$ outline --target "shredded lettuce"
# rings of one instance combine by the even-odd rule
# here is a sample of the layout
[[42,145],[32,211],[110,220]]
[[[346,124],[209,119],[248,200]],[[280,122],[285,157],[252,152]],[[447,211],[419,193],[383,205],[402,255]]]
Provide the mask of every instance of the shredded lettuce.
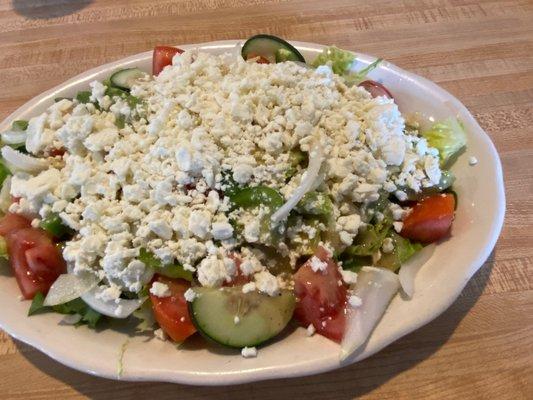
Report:
[[322,54],[321,54],[315,58],[311,65],[316,68],[321,65],[329,65],[334,73],[344,77],[347,84],[357,84],[363,81],[368,74],[380,64],[382,60],[378,59],[366,67],[358,71],[352,71],[353,64],[356,58],[354,54],[348,51],[342,50],[334,46],[332,46],[323,50]]
[[28,316],[36,315],[41,313],[53,311],[61,314],[70,315],[78,315],[81,317],[79,322],[75,325],[87,324],[91,328],[96,328],[97,323],[101,320],[102,315],[90,307],[80,298],[75,299],[63,304],[50,307],[44,305],[45,296],[40,292],[38,292],[33,299],[28,312]]
[[355,59],[355,55],[351,52],[342,50],[334,46],[332,46],[323,50],[322,54],[318,55],[312,63],[311,65],[316,68],[321,65],[330,65],[334,73],[341,75],[348,73]]
[[422,132],[422,136],[427,139],[429,146],[439,149],[440,163],[442,168],[447,168],[452,164],[465,148],[466,144],[466,136],[463,125],[455,118],[449,118],[445,120],[434,124],[428,131]]

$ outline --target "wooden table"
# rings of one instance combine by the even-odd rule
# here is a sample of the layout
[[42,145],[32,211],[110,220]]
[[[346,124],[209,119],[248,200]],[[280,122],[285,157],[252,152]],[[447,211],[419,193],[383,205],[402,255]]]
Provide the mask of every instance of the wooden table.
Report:
[[114,382],[85,375],[60,365],[35,350],[0,333],[0,399],[114,398],[249,399],[397,399],[533,399],[533,83],[533,3],[526,1],[423,0],[398,2],[394,0],[356,1],[345,0],[329,1],[193,0],[169,2],[115,0],[111,2],[44,0],[0,0],[0,119],[34,96],[91,67],[151,48],[156,44],[174,44],[247,37],[258,32],[272,33],[285,38],[330,44],[379,56],[438,83],[455,95],[471,110],[498,148],[504,167],[507,198],[507,213],[503,232],[493,254],[449,310],[430,324],[400,340],[373,357],[353,366],[319,376],[222,388],[203,388],[164,384]]

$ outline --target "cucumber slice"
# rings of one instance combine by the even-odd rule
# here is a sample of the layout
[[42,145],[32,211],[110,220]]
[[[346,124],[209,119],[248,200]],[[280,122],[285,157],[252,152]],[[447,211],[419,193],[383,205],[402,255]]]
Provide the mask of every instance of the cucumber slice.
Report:
[[110,76],[110,82],[114,87],[126,90],[130,90],[135,80],[147,74],[138,68],[128,68],[117,71]]
[[242,286],[236,286],[219,289],[202,287],[194,289],[198,296],[190,305],[190,313],[194,323],[201,334],[214,341],[226,346],[238,348],[256,346],[272,338],[281,332],[292,318],[295,305],[295,296],[290,290],[282,290],[279,296],[273,297],[255,292],[242,293]]
[[284,61],[297,61],[305,63],[305,59],[297,49],[289,43],[282,39],[274,36],[263,34],[259,34],[248,39],[243,46],[241,53],[245,60],[252,56],[262,56],[272,63]]

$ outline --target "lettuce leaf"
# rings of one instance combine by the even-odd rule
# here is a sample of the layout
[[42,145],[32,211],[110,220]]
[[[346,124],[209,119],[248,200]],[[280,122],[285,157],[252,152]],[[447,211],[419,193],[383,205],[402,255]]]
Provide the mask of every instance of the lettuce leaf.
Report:
[[363,81],[368,74],[380,64],[382,60],[378,59],[366,67],[358,71],[352,71],[351,68],[356,58],[354,54],[348,51],[342,50],[334,46],[332,46],[323,50],[322,54],[316,57],[314,61],[310,64],[315,68],[321,65],[329,65],[334,73],[343,77],[348,85],[357,84]]
[[349,72],[349,70],[353,63],[355,59],[355,55],[351,52],[342,50],[334,46],[332,46],[323,50],[322,54],[321,54],[315,58],[311,65],[316,68],[321,65],[330,65],[334,73],[339,75],[343,75]]
[[430,146],[438,149],[440,158],[440,163],[442,168],[448,168],[462,152],[466,146],[466,136],[463,125],[455,118],[449,118],[445,120],[434,124],[428,131],[422,132],[422,136],[427,139],[427,141]]

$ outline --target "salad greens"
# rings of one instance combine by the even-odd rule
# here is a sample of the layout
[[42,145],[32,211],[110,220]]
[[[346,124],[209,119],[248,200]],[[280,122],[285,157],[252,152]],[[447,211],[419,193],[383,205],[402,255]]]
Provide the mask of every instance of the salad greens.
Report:
[[297,212],[303,215],[328,216],[332,215],[333,209],[333,204],[331,200],[328,195],[322,192],[313,191],[305,194],[303,198],[299,202],[295,208]]
[[463,125],[455,118],[449,118],[443,121],[435,123],[429,130],[422,132],[422,136],[426,138],[429,145],[438,149],[441,162],[441,167],[446,168],[450,166],[462,152],[466,146],[466,136]]
[[58,213],[52,213],[40,222],[40,227],[49,233],[53,236],[60,239],[65,238],[71,236],[74,232],[67,226],[63,223]]
[[334,73],[343,76],[347,84],[351,85],[360,83],[365,79],[367,75],[381,63],[383,59],[378,59],[366,67],[358,71],[353,71],[352,68],[356,58],[352,52],[342,50],[334,46],[332,46],[323,50],[322,54],[321,54],[315,58],[311,65],[316,68],[321,65],[330,65]]
[[177,263],[171,264],[163,264],[161,260],[156,257],[153,253],[143,248],[140,249],[139,260],[143,262],[146,265],[154,269],[158,273],[165,276],[172,278],[179,278],[191,281],[193,280],[193,276],[191,271],[185,270],[184,267]]
[[102,315],[87,305],[82,299],[78,298],[70,301],[66,303],[50,307],[44,305],[45,296],[40,292],[38,292],[33,299],[28,312],[28,316],[36,315],[41,313],[53,311],[61,314],[70,315],[80,315],[80,320],[75,324],[78,325],[86,324],[91,328],[96,328],[98,322],[102,319]]

